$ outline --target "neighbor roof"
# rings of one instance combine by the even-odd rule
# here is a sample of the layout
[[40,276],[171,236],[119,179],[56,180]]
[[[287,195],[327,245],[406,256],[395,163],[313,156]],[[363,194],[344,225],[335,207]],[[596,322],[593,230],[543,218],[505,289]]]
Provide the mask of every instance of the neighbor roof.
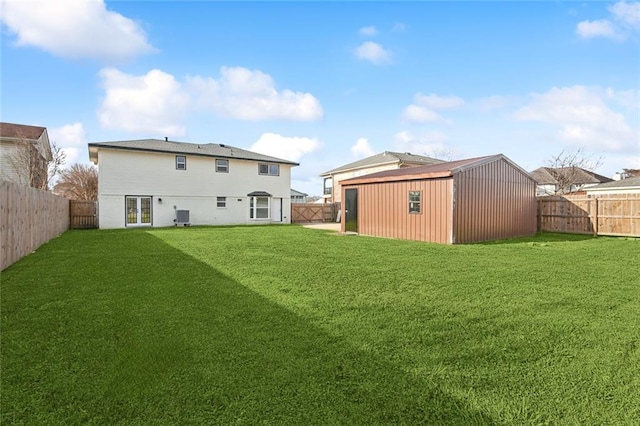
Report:
[[24,139],[35,140],[39,139],[42,134],[46,131],[45,127],[27,125],[10,123],[0,122],[0,137],[7,138]]
[[384,164],[394,163],[425,164],[433,164],[442,163],[445,161],[425,156],[417,155],[409,153],[404,153],[385,151],[385,152],[378,154],[344,165],[321,174],[320,176],[324,176],[350,170],[374,166]]
[[603,183],[612,181],[612,179],[584,169],[577,167],[551,168],[552,167],[541,167],[529,173],[540,185],[549,184],[557,184],[561,183],[557,180],[557,176],[570,173],[575,175],[572,179],[576,184]]
[[116,141],[109,142],[88,143],[90,160],[97,164],[97,153],[98,149],[113,149],[137,151],[180,154],[235,159],[251,160],[293,165],[297,166],[299,163],[257,153],[228,145],[224,144],[216,144],[212,143],[200,144],[154,139],[144,139],[140,140]]
[[308,196],[308,194],[298,191],[292,188],[290,190],[290,195],[295,196]]
[[640,188],[640,176],[635,176],[637,177],[632,177],[616,181],[613,181],[585,188],[585,190],[589,191],[596,190],[601,190],[617,188],[631,188],[636,189]]
[[406,168],[383,171],[341,181],[341,185],[345,185],[369,183],[399,181],[439,178],[449,177],[468,169],[499,160],[503,159],[526,175],[530,176],[526,171],[502,154],[472,158],[429,165]]

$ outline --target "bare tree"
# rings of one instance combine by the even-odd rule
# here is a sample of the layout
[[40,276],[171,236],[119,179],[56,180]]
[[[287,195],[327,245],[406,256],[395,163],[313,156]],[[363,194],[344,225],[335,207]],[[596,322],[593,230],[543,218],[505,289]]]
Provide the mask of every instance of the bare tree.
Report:
[[586,154],[582,148],[571,151],[564,149],[557,155],[553,156],[549,162],[549,171],[557,181],[556,186],[555,194],[564,194],[573,192],[580,190],[585,181],[585,173],[591,173],[602,164],[602,157],[594,158]]
[[66,153],[54,142],[51,146],[52,159],[48,165],[48,173],[47,182],[51,189],[53,189],[54,182],[55,178],[59,175],[62,170],[62,168],[66,163]]
[[77,163],[66,169],[60,171],[59,179],[53,189],[54,193],[65,197],[72,200],[78,200],[93,201],[97,200],[98,190],[98,169],[91,165],[85,165]]
[[623,178],[637,177],[640,176],[640,169],[636,169],[624,168],[622,173],[621,174]]

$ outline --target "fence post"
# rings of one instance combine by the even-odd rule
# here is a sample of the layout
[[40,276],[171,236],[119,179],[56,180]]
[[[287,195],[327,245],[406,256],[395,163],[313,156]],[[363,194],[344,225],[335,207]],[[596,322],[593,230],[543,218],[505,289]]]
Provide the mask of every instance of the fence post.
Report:
[[594,236],[597,236],[599,232],[599,228],[598,221],[599,223],[598,216],[598,198],[596,197],[594,198],[593,198],[595,206],[594,217],[593,222],[594,220]]

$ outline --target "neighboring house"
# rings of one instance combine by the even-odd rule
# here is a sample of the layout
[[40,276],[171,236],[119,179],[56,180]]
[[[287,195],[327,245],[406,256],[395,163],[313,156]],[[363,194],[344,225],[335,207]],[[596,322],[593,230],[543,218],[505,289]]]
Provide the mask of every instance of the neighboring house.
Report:
[[291,203],[306,203],[308,194],[304,193],[303,193],[292,188],[291,191]]
[[90,160],[99,167],[98,195],[100,228],[118,228],[144,226],[166,227],[176,224],[213,225],[290,223],[291,200],[290,185],[291,168],[299,163],[260,154],[223,144],[198,144],[169,141],[152,139],[94,143],[88,144]]
[[340,182],[343,180],[386,170],[390,170],[441,163],[445,161],[429,157],[407,153],[403,153],[386,151],[342,166],[319,175],[324,178],[324,186],[323,195],[324,201],[328,203],[341,201],[341,194],[342,194]]
[[40,189],[47,189],[48,181],[48,164],[53,159],[47,131],[45,127],[8,123],[2,122],[0,126],[0,179],[7,180]]
[[541,167],[529,173],[537,181],[536,196],[554,195],[571,193],[579,191],[591,186],[613,181],[611,179],[593,172],[577,167],[565,167],[561,168]]
[[365,235],[452,244],[477,242],[523,236],[535,235],[537,226],[536,215],[535,181],[527,172],[503,155],[481,157],[397,170],[385,171],[342,181],[343,198],[341,228],[342,232],[355,232]]
[[640,175],[635,177],[631,177],[624,179],[605,183],[585,188],[584,191],[590,196],[610,195],[621,194],[640,194]]

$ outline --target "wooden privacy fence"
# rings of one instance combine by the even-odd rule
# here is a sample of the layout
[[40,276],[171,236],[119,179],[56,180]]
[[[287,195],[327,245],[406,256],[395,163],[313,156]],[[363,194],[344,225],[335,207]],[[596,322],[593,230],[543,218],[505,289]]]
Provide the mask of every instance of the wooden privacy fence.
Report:
[[85,201],[71,200],[69,208],[70,223],[70,227],[74,229],[83,229],[96,228],[98,227],[97,206],[97,202],[93,201]]
[[544,231],[574,233],[585,233],[597,235],[626,236],[640,237],[640,194],[611,194],[613,195],[587,196],[570,196],[538,197],[538,229]]
[[66,231],[69,227],[69,201],[63,197],[15,183],[2,180],[0,186],[0,269],[4,269],[26,255],[30,253],[46,242]]
[[340,203],[328,203],[324,204],[308,203],[291,203],[291,217],[292,223],[330,222],[335,221],[339,210],[340,210]]

